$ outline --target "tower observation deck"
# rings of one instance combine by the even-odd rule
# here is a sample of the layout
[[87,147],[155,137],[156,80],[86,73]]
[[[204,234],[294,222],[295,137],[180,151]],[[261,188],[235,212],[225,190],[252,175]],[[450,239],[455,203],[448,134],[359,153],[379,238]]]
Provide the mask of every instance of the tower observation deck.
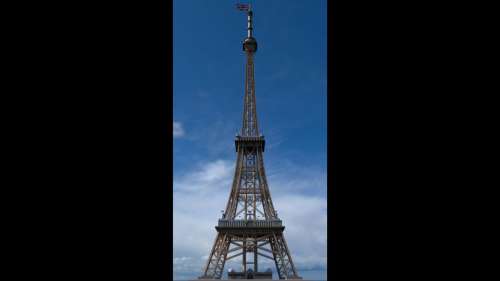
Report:
[[257,51],[257,41],[253,36],[253,12],[248,4],[238,4],[238,9],[247,12],[247,36],[242,43],[243,50],[246,56],[243,113],[241,130],[236,137],[235,142],[237,157],[235,171],[229,198],[225,209],[215,228],[217,233],[214,243],[199,279],[221,279],[226,261],[236,258],[241,259],[242,271],[238,272],[228,272],[228,278],[233,279],[272,279],[272,271],[259,271],[258,261],[260,257],[272,260],[276,267],[277,274],[280,279],[302,279],[298,274],[283,233],[285,228],[273,205],[264,167],[263,154],[265,146],[264,136],[259,133],[257,116],[254,74],[254,56]]

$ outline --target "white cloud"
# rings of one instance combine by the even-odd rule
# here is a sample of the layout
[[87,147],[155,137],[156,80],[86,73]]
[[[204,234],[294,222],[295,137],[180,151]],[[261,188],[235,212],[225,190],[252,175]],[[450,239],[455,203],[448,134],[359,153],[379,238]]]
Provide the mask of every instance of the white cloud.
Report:
[[224,209],[227,198],[229,194],[230,183],[234,168],[231,162],[223,160],[206,163],[199,163],[194,170],[174,180],[173,213],[173,234],[174,258],[187,257],[192,259],[187,263],[174,263],[174,272],[180,273],[185,272],[201,272],[202,266],[206,260],[201,258],[207,255],[211,247],[216,234],[214,227],[220,215],[220,210]]
[[182,123],[174,121],[173,124],[173,134],[174,138],[181,137],[185,135],[185,133],[184,129],[182,125]]
[[225,157],[226,158],[234,155],[234,143],[230,141],[234,137],[238,130],[239,123],[232,119],[228,119],[220,113],[214,112],[211,118],[213,119],[208,124],[206,119],[192,120],[193,126],[194,127],[191,133],[189,134],[188,139],[192,141],[195,146],[204,150],[207,156],[215,158]]
[[[215,226],[221,215],[221,210],[225,209],[230,191],[235,165],[233,161],[219,159],[213,162],[199,163],[190,171],[174,179],[173,226],[174,266],[174,273],[178,276],[188,273],[200,273],[214,241],[216,234]],[[303,173],[297,173],[293,170],[275,173],[268,179],[274,205],[286,228],[284,234],[296,265],[299,269],[326,268],[327,226],[326,198],[310,191],[320,189],[326,190],[326,174],[316,170],[312,171],[303,168]],[[263,268],[274,267],[274,263],[262,264]],[[237,268],[236,264],[228,263],[224,269],[231,267]],[[304,230],[308,233],[308,239],[304,239]]]

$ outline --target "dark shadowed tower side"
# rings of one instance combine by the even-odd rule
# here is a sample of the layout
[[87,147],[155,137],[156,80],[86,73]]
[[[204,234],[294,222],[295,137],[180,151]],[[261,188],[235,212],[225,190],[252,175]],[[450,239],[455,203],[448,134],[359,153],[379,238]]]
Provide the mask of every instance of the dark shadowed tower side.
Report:
[[298,274],[283,234],[284,227],[274,208],[266,178],[264,166],[263,155],[265,144],[264,136],[260,135],[257,119],[254,73],[254,56],[257,50],[257,42],[253,35],[253,13],[248,5],[239,4],[238,9],[247,11],[248,20],[247,35],[243,42],[243,50],[246,56],[244,106],[241,131],[236,137],[235,142],[237,157],[235,172],[229,199],[224,212],[216,227],[217,235],[202,273],[199,279],[218,279],[222,278],[225,262],[232,259],[241,259],[242,271],[227,272],[230,279],[235,278],[272,279],[272,273],[268,271],[259,271],[258,261],[260,257],[272,260],[275,265],[280,279],[302,279]]

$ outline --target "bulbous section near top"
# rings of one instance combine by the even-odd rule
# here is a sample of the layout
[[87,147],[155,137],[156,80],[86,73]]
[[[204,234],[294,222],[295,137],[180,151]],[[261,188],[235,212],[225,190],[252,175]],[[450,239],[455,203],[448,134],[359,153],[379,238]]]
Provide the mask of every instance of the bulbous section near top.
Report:
[[255,38],[253,37],[247,37],[243,42],[243,51],[248,52],[249,52],[253,53],[257,51],[257,42]]

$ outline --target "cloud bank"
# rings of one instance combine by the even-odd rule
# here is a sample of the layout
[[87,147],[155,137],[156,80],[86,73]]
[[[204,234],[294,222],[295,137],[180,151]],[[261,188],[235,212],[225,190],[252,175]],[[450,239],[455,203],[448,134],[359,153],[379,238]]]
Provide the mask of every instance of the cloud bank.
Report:
[[[215,225],[227,203],[236,164],[231,160],[219,159],[214,161],[201,162],[194,165],[192,169],[174,178],[173,249],[174,253],[174,279],[184,275],[193,278],[201,273],[202,269],[216,236]],[[319,269],[326,269],[327,225],[327,201],[325,196],[326,190],[326,174],[320,170],[315,170],[288,163],[287,169],[281,170],[268,169],[268,180],[274,205],[286,228],[284,234],[298,270]],[[230,267],[239,268],[236,262],[227,262],[225,270]],[[270,267],[274,269],[274,263],[262,263],[263,268]],[[259,259],[263,262],[267,259]]]
[[182,123],[174,121],[173,124],[173,134],[174,138],[176,138],[184,136],[185,134],[184,127],[183,129]]

